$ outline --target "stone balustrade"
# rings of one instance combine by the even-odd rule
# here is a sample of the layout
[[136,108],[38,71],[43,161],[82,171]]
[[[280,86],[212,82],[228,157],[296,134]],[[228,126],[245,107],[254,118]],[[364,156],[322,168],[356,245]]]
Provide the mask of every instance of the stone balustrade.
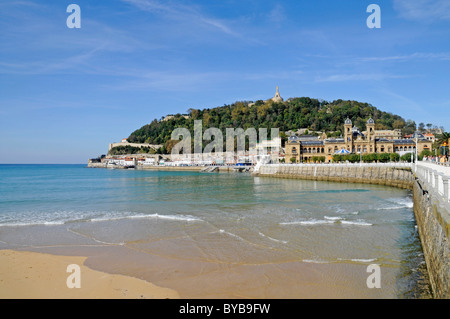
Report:
[[431,162],[417,162],[414,168],[414,171],[416,175],[421,181],[423,183],[423,187],[429,192],[435,193],[436,197],[440,198],[445,206],[449,206],[450,198],[449,187],[450,171],[450,167],[436,164]]

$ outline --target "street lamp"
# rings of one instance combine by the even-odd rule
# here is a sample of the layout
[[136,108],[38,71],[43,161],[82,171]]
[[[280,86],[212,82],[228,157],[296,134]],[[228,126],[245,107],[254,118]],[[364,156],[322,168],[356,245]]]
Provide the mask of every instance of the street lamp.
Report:
[[417,167],[418,153],[418,138],[416,135],[415,141],[416,145],[415,146],[415,156],[416,154],[415,159],[415,171],[417,171]]
[[448,155],[448,148],[447,150],[448,145],[447,142],[444,142],[441,147],[442,151],[441,149],[441,155],[445,156]]

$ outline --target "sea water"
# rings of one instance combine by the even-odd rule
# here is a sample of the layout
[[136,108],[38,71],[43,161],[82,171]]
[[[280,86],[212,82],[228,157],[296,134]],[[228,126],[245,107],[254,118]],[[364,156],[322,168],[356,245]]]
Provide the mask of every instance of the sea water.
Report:
[[[413,212],[412,195],[410,191],[381,186],[256,177],[245,173],[209,173],[176,171],[89,169],[82,165],[0,165],[0,249],[6,248],[88,256],[87,265],[95,269],[134,276],[179,291],[182,297],[193,298],[426,298],[430,296],[424,260]],[[381,288],[369,288],[366,281],[369,275],[366,267],[373,264],[381,265]]]

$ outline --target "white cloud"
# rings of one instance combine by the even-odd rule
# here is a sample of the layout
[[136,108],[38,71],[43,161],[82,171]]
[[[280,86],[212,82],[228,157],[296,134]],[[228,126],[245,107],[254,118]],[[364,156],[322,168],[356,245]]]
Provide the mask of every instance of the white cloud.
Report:
[[356,73],[354,74],[337,74],[325,76],[319,76],[315,78],[315,82],[336,82],[357,81],[379,81],[388,79],[405,78],[405,76],[399,75],[388,74],[380,73]]
[[164,15],[170,19],[182,21],[187,21],[191,24],[213,27],[213,28],[229,35],[239,36],[238,32],[233,31],[229,25],[224,20],[210,17],[202,13],[199,7],[190,5],[190,6],[167,1],[163,3],[155,0],[122,0],[125,2],[135,6],[141,10]]
[[375,62],[396,61],[403,62],[401,61],[420,60],[450,60],[450,53],[446,52],[440,53],[427,53],[418,52],[410,54],[404,55],[386,56],[374,57],[370,57],[360,58],[359,60],[363,62]]
[[394,7],[400,14],[400,16],[406,19],[412,20],[429,21],[427,22],[438,20],[446,20],[450,19],[450,1],[446,0],[394,0]]
[[287,19],[284,11],[284,8],[279,4],[277,4],[270,12],[268,16],[270,21],[271,21],[275,23],[280,23]]

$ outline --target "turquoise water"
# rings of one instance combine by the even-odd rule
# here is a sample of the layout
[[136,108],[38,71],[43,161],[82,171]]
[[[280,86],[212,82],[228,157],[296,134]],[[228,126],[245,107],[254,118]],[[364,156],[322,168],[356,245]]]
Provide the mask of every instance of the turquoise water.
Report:
[[[136,276],[178,290],[185,297],[231,297],[284,298],[309,297],[301,294],[312,286],[307,281],[313,281],[318,294],[312,297],[420,298],[429,297],[423,258],[412,209],[412,196],[409,191],[372,185],[348,184],[254,177],[244,173],[211,173],[160,171],[89,169],[82,165],[0,165],[0,247],[68,254],[72,253],[89,255],[88,263],[94,268]],[[365,269],[369,264],[379,264],[382,268],[383,288],[376,290],[369,290],[364,282],[368,275]]]

